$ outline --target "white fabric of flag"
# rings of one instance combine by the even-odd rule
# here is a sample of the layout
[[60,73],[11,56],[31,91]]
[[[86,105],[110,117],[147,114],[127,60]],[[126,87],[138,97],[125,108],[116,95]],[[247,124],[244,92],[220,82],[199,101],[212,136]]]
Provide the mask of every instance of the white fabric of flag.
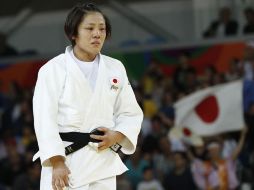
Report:
[[187,127],[198,135],[207,136],[218,134],[223,132],[240,130],[244,127],[243,110],[243,84],[242,80],[236,81],[207,88],[203,90],[198,91],[176,102],[174,106],[176,115],[175,126],[182,127]]

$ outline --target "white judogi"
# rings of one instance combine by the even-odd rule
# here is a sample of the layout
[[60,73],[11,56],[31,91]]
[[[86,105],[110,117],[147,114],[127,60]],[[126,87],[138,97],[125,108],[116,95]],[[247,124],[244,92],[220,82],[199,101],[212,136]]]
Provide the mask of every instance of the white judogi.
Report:
[[[35,130],[39,146],[39,151],[34,157],[34,159],[40,157],[42,165],[41,186],[41,190],[51,190],[52,170],[49,160],[52,156],[60,155],[65,157],[65,147],[69,144],[62,141],[58,132],[69,132],[74,131],[87,133],[98,127],[106,127],[123,133],[126,137],[122,143],[122,152],[126,154],[132,154],[135,150],[138,135],[140,131],[143,114],[137,103],[132,89],[128,81],[125,69],[121,62],[117,60],[104,55],[99,54],[99,66],[97,79],[94,91],[93,92],[87,80],[73,59],[70,53],[73,48],[67,47],[66,52],[52,59],[41,68],[39,72],[33,99],[33,106]],[[89,184],[99,180],[115,176],[121,174],[127,170],[126,166],[122,162],[118,154],[109,149],[98,152],[89,145],[81,149],[66,157],[66,163],[71,171],[70,180],[69,182],[72,189]],[[118,79],[116,84],[111,81]]]

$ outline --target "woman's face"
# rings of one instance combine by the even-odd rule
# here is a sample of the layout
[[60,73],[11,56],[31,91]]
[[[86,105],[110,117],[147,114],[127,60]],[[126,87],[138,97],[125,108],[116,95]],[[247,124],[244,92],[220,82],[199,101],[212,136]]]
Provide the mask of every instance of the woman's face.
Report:
[[73,37],[76,43],[75,48],[80,52],[82,52],[89,55],[96,55],[100,52],[105,40],[106,36],[106,26],[105,21],[101,13],[95,12],[91,12],[87,14],[86,14],[78,27],[77,34],[78,35]]
[[175,153],[177,154],[174,154],[173,158],[175,166],[175,168],[179,169],[185,167],[186,165],[186,161],[181,154]]
[[220,147],[211,147],[213,148],[208,148],[208,152],[210,159],[215,160],[220,158]]

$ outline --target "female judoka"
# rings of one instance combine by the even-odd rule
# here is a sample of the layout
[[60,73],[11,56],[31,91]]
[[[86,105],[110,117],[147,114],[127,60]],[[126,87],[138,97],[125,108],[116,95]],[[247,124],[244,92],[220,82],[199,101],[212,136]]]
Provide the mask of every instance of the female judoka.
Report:
[[33,102],[34,124],[39,147],[39,151],[34,157],[34,159],[40,158],[42,164],[41,181],[41,190],[48,190],[52,189],[57,190],[67,189],[72,190],[116,190],[116,176],[121,174],[127,170],[126,166],[122,162],[118,154],[119,149],[125,154],[132,154],[135,150],[138,136],[143,118],[143,114],[137,102],[123,65],[119,60],[100,54],[105,40],[111,35],[111,26],[107,17],[93,4],[77,4],[70,12],[67,16],[64,29],[67,36],[72,45],[66,48],[65,53],[58,55],[46,63],[39,71],[34,93]]

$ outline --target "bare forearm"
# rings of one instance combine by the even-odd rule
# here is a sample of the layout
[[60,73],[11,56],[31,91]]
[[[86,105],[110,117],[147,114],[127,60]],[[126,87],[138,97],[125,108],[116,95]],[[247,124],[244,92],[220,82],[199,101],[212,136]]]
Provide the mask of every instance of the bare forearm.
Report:
[[239,138],[238,144],[236,148],[233,153],[232,158],[233,160],[237,159],[237,158],[241,151],[244,145],[246,135],[247,131],[247,128],[244,128],[241,133],[240,140]]

